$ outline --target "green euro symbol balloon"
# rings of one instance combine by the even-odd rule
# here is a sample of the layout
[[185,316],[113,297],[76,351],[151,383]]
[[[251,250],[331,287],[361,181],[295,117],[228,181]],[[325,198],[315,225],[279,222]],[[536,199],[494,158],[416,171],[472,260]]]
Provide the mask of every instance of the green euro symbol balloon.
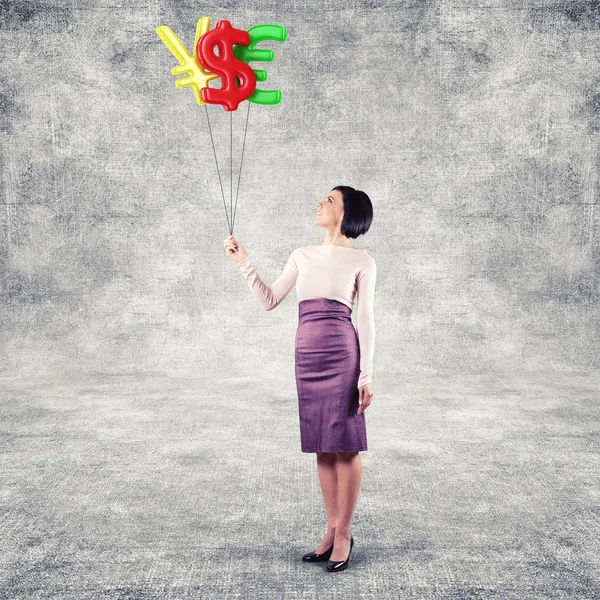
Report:
[[[251,61],[268,62],[272,62],[274,58],[274,51],[269,49],[258,49],[254,47],[261,42],[268,40],[278,41],[282,42],[286,40],[287,34],[286,28],[282,26],[274,24],[262,24],[249,29],[250,42],[249,46],[234,45],[234,56],[238,59],[248,64]],[[247,100],[258,104],[269,105],[278,104],[281,100],[282,92],[279,90],[263,90],[257,88]],[[261,82],[267,80],[267,72],[262,69],[253,69],[256,75],[257,82]]]

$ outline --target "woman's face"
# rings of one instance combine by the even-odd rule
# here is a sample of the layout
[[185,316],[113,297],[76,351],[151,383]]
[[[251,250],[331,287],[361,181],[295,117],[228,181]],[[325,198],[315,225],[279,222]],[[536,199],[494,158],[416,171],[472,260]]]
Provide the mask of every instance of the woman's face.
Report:
[[344,213],[343,200],[342,192],[338,190],[332,190],[323,201],[317,203],[316,208],[317,213],[315,221],[319,226],[328,227],[335,227],[342,222]]

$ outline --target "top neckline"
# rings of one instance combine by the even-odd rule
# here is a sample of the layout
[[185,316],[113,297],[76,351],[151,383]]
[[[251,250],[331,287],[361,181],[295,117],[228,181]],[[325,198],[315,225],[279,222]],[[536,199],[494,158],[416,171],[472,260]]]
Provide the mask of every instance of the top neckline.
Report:
[[361,249],[357,248],[353,248],[336,245],[329,244],[327,245],[324,244],[320,245],[314,245],[310,247],[321,248],[340,248],[347,249],[355,251],[361,251]]

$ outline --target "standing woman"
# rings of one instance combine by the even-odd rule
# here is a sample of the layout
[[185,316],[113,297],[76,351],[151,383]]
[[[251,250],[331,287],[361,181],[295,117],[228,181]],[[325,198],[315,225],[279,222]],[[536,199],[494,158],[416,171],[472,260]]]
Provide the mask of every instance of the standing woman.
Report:
[[[300,247],[292,252],[282,273],[270,287],[260,279],[245,249],[231,236],[224,241],[226,252],[238,265],[252,293],[266,312],[278,306],[296,283],[299,312],[299,320],[295,343],[295,367],[302,452],[316,453],[318,473],[327,517],[327,530],[321,543],[315,551],[302,556],[305,562],[327,562],[326,570],[330,572],[346,569],[354,542],[350,527],[362,480],[362,465],[359,452],[368,450],[364,410],[370,405],[373,394],[371,385],[375,336],[374,307],[376,264],[370,254],[351,245],[349,240],[367,232],[373,219],[373,207],[367,194],[348,186],[336,186],[316,207],[316,224],[326,230],[323,244]],[[352,324],[351,316],[355,297],[358,301],[356,330]]]

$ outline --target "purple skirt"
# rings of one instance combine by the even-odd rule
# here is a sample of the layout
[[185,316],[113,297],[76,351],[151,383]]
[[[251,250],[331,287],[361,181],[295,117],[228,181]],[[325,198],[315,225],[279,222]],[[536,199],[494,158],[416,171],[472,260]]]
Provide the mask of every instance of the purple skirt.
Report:
[[357,386],[360,373],[360,349],[356,330],[351,320],[351,309],[343,303],[328,298],[317,298],[299,301],[299,320],[295,342],[295,372],[298,397],[299,416],[302,452],[350,452],[367,450],[365,413],[356,414],[359,407],[359,392]]

